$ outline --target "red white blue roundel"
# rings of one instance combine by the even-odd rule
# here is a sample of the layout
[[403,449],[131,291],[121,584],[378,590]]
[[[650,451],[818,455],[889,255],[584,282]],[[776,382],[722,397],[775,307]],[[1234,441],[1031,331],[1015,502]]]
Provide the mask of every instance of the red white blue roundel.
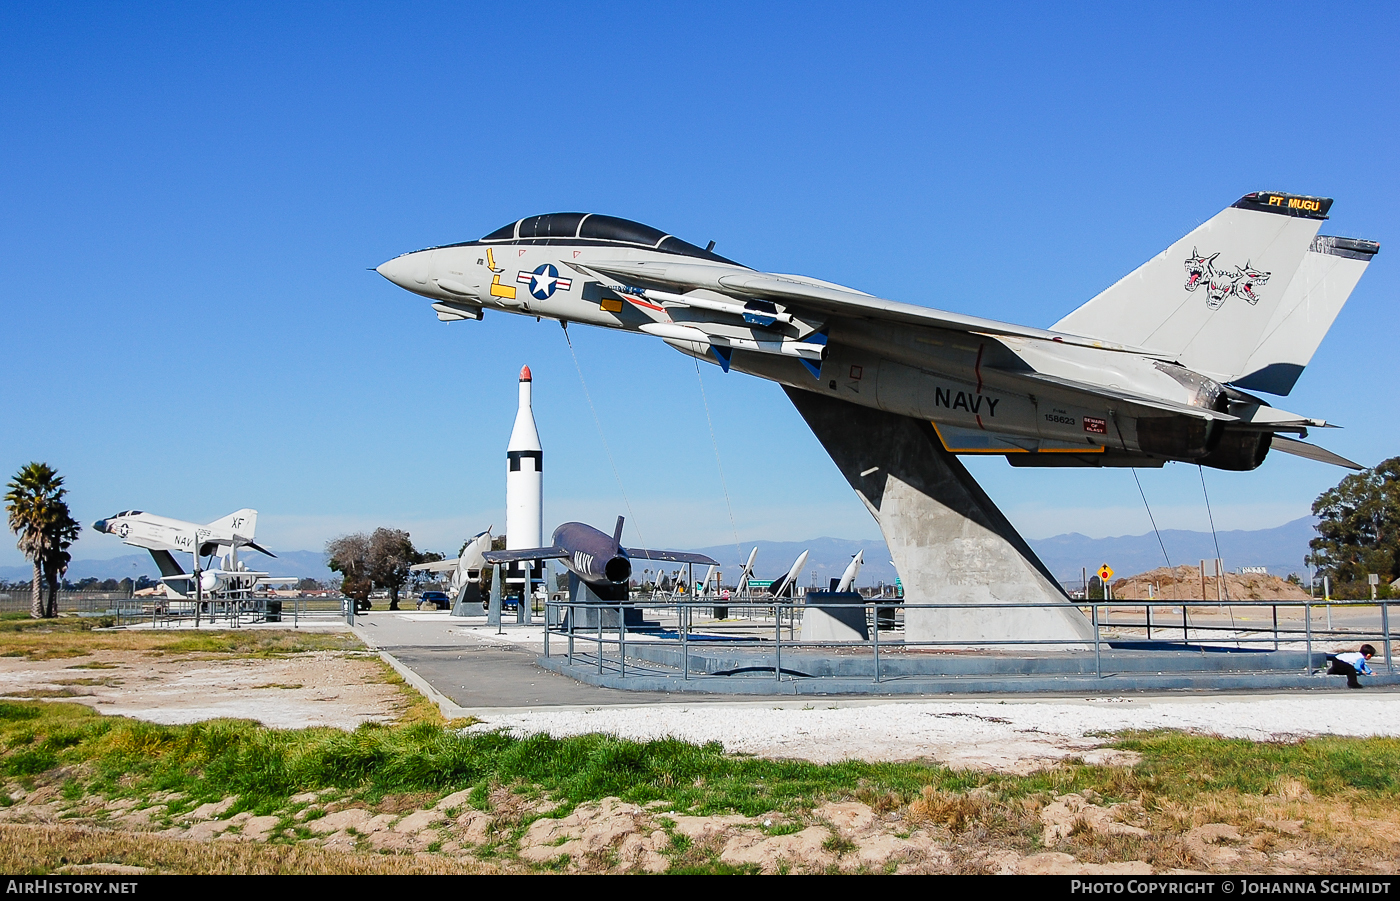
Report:
[[537,299],[542,300],[549,299],[557,289],[568,290],[571,286],[571,279],[559,277],[558,271],[554,265],[546,263],[541,265],[531,272],[522,271],[518,272],[517,283],[528,285],[528,289],[531,295]]

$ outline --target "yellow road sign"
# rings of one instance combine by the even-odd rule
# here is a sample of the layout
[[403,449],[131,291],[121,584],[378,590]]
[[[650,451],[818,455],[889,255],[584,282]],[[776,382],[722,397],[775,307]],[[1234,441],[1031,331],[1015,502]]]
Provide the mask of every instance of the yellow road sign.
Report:
[[1114,570],[1109,565],[1105,563],[1098,569],[1097,574],[1101,580],[1106,582],[1114,576]]

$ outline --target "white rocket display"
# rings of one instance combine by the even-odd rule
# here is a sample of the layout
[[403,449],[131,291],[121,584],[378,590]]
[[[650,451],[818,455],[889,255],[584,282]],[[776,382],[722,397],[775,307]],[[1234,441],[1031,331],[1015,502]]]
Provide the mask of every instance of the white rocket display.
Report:
[[507,450],[508,467],[506,489],[506,550],[537,548],[543,546],[542,477],[542,450],[532,410],[532,378],[529,366],[521,369],[519,384],[519,407]]

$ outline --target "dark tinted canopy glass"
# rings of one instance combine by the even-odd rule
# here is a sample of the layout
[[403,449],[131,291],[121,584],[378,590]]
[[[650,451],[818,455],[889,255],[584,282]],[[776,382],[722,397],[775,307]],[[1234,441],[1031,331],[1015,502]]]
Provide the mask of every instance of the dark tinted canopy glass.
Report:
[[496,230],[482,238],[483,241],[502,241],[514,239],[516,223],[513,222]]
[[630,220],[604,215],[570,212],[547,214],[531,217],[501,227],[473,243],[497,243],[554,244],[577,241],[609,245],[624,245],[654,249],[669,253],[732,264],[731,260],[667,234],[658,229]]
[[579,224],[588,214],[582,213],[557,213],[532,217],[520,221],[518,235],[521,238],[577,237]]
[[659,230],[633,221],[615,217],[600,215],[591,215],[583,224],[579,237],[639,244],[654,248],[667,235]]

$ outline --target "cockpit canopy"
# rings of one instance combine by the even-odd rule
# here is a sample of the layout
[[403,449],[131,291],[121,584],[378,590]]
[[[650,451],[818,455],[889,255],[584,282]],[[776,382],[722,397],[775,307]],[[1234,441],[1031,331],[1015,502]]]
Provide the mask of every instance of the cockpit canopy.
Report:
[[109,519],[114,519],[127,516],[141,515],[144,511],[136,510],[129,510],[127,511],[123,511],[112,515]]
[[465,244],[502,244],[525,245],[575,244],[628,247],[674,254],[733,265],[739,265],[724,257],[651,227],[634,221],[605,215],[573,212],[563,212],[527,217],[499,228],[479,240]]

